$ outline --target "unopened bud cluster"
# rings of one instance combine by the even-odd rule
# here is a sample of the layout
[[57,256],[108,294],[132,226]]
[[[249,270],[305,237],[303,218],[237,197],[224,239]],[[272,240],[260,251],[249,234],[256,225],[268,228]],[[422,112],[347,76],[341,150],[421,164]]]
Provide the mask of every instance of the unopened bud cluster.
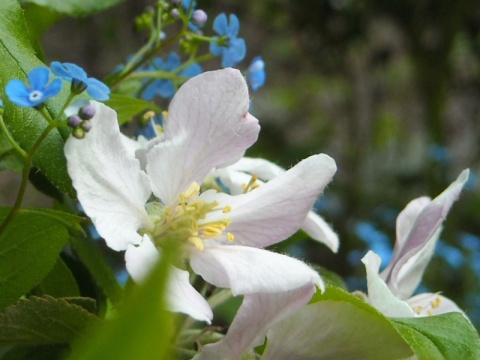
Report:
[[95,108],[91,105],[87,105],[79,109],[78,113],[70,116],[67,121],[69,126],[73,128],[72,135],[79,139],[83,139],[86,133],[90,131],[92,125],[91,124],[90,119],[92,119],[95,114]]

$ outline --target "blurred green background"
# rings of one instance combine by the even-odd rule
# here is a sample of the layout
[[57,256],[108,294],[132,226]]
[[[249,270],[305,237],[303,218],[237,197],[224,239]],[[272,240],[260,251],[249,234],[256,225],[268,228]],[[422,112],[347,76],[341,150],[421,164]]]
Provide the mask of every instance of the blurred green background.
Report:
[[[365,273],[360,259],[371,247],[387,261],[395,238],[395,217],[412,198],[424,195],[435,197],[465,168],[471,168],[471,180],[447,219],[436,254],[425,276],[421,291],[441,291],[464,308],[479,329],[480,321],[480,185],[477,180],[480,154],[480,2],[473,0],[405,0],[401,1],[369,0],[265,0],[198,1],[196,6],[208,12],[209,18],[204,31],[210,35],[213,18],[220,12],[237,14],[241,22],[240,36],[247,41],[247,57],[238,67],[244,71],[255,56],[261,55],[266,63],[267,85],[252,95],[253,114],[260,119],[262,130],[259,141],[247,155],[267,158],[287,167],[314,153],[325,152],[336,160],[339,171],[318,204],[318,210],[341,236],[340,252],[334,255],[325,247],[299,236],[277,248],[337,272],[347,279],[350,290],[365,289]],[[120,5],[98,15],[77,19],[62,19],[45,33],[42,40],[47,64],[54,60],[77,63],[93,76],[103,78],[143,44],[146,35],[134,31],[133,20],[155,2],[144,0],[126,0]],[[221,64],[216,60],[204,68],[218,68]]]

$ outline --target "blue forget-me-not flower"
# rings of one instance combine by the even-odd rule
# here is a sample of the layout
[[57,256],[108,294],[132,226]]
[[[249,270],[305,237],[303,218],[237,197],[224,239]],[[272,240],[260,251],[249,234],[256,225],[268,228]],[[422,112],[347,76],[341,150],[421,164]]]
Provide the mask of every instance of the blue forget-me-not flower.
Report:
[[63,79],[72,83],[72,90],[79,93],[86,89],[88,94],[94,99],[98,101],[104,101],[109,99],[110,91],[107,85],[95,78],[88,77],[85,71],[80,67],[71,63],[51,62],[51,68],[53,73]]
[[[156,95],[164,98],[171,98],[175,93],[175,87],[172,81],[167,79],[157,79],[150,83],[145,89],[142,96],[146,100],[151,101]],[[152,62],[151,67],[147,70],[152,71],[161,70],[170,72],[174,72],[174,70],[181,66],[181,61],[177,53],[171,52],[165,62],[160,58],[155,58]],[[189,78],[198,75],[203,72],[200,64],[194,63],[177,74],[180,76]]]
[[239,21],[236,15],[230,13],[229,22],[225,13],[221,13],[215,18],[213,26],[214,31],[222,37],[228,37],[227,44],[223,45],[216,42],[210,42],[210,52],[215,56],[222,56],[222,68],[231,67],[243,60],[246,54],[246,45],[244,39],[237,37],[240,25]]
[[48,84],[50,77],[50,70],[46,67],[39,67],[29,72],[28,77],[30,87],[18,79],[11,80],[6,87],[6,94],[12,102],[18,105],[26,107],[36,107],[44,103],[47,99],[56,95],[61,91],[62,84],[60,79],[55,79],[49,84]]
[[252,61],[248,69],[248,79],[251,87],[254,92],[264,85],[266,78],[265,68],[265,64],[261,56],[256,56]]

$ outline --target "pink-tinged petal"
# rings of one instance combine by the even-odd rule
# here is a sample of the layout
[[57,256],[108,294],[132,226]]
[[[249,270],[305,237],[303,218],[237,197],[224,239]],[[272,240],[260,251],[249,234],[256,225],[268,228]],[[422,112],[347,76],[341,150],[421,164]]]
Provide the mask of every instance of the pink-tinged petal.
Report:
[[264,247],[274,244],[287,238],[299,230],[317,198],[331,180],[336,170],[335,160],[324,154],[318,154],[310,157],[300,162],[282,175],[255,189],[245,194],[236,196],[220,195],[218,199],[222,206],[230,205],[232,209],[228,214],[213,214],[207,218],[208,221],[228,215],[231,221],[228,231],[235,235],[235,244],[257,247]]
[[238,295],[260,293],[275,293],[287,291],[301,287],[307,284],[316,284],[323,289],[324,285],[317,272],[301,261],[291,257],[261,249],[241,246],[217,245],[219,246],[207,246],[202,250],[193,249],[190,255],[190,264],[193,270],[208,282],[218,287],[231,288],[233,295]]
[[466,319],[470,321],[465,313],[460,309],[456,303],[449,299],[437,293],[423,293],[415,296],[411,298],[406,301],[411,307],[415,312],[415,316],[421,317],[426,316],[431,316],[438,315],[451,312],[458,312],[462,314]]
[[[168,151],[160,145],[154,147],[147,155],[148,163],[147,171],[154,181],[153,191],[161,199],[168,198],[169,194],[178,194],[188,188],[193,181],[201,183],[204,178],[213,168],[226,166],[236,161],[242,157],[246,149],[252,145],[257,139],[260,128],[257,119],[248,113],[249,105],[248,89],[245,80],[239,71],[234,69],[225,69],[217,71],[206,72],[188,80],[177,92],[170,105],[168,118],[165,124],[165,139],[182,144]],[[165,154],[172,158],[167,160]]]
[[69,174],[72,179],[79,200],[85,212],[92,220],[98,232],[106,241],[108,246],[115,250],[125,250],[128,244],[139,244],[142,238],[136,231],[141,227],[147,228],[152,225],[144,206],[151,193],[148,177],[141,171],[139,161],[133,157],[125,146],[118,125],[116,113],[111,109],[100,103],[92,102],[96,110],[95,116],[91,120],[92,128],[84,139],[77,139],[72,136],[66,141],[65,150]]
[[368,298],[369,303],[376,308],[386,316],[391,317],[413,317],[414,315],[413,311],[407,303],[395,297],[379,274],[379,270],[381,263],[381,259],[378,255],[371,251],[370,251],[362,258],[362,262],[365,264],[367,276]]
[[[413,256],[417,253],[432,239],[434,239],[454,202],[458,199],[460,193],[469,176],[469,170],[464,170],[452,184],[443,192],[422,209],[412,227],[409,233],[404,245],[394,256],[385,273],[384,277],[391,287],[395,288],[398,276],[404,264]],[[426,260],[424,257],[422,260]]]
[[[243,186],[247,185],[252,178],[253,173],[260,179],[256,181],[261,187],[264,183],[262,180],[270,180],[285,174],[286,170],[267,160],[259,158],[250,158],[244,157],[234,164],[225,168],[216,170],[211,173],[213,177],[219,179],[222,184],[228,189],[231,195],[239,195],[244,193]],[[314,211],[310,211],[307,215],[301,227],[311,238],[326,245],[334,252],[338,252],[339,240],[338,236],[326,222],[318,215]]]
[[337,253],[339,246],[339,240],[338,236],[332,229],[325,221],[324,219],[314,212],[310,211],[307,215],[302,225],[302,230],[306,232],[311,238],[328,246],[333,252]]
[[200,354],[193,359],[198,360],[222,360],[227,359],[232,360],[241,359],[250,350],[264,342],[266,332],[270,327],[291,314],[294,313],[303,306],[308,303],[315,291],[314,285],[305,285],[303,287],[285,292],[273,294],[258,294],[246,295],[225,337],[216,343],[205,346]]
[[[172,266],[169,269],[170,277],[166,293],[166,300],[167,306],[170,311],[183,313],[188,315],[197,320],[204,321],[210,324],[213,317],[212,311],[208,303],[203,297],[189,282],[189,273]],[[150,240],[146,234],[142,242],[139,246],[130,245],[125,253],[126,267],[133,280],[139,283],[143,282],[161,258],[159,251]]]

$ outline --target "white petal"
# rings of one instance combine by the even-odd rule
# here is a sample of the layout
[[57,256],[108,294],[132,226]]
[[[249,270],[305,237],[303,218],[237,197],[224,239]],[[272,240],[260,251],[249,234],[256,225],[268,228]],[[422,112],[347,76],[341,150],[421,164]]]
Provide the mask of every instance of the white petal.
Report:
[[265,335],[268,329],[276,323],[296,311],[308,302],[311,298],[315,291],[314,285],[306,285],[306,286],[286,292],[271,294],[258,294],[246,295],[225,337],[216,343],[204,347],[202,352],[193,359],[202,360],[241,359],[245,353],[264,342]]
[[336,253],[339,247],[339,240],[338,236],[332,229],[325,221],[324,219],[314,212],[310,211],[305,219],[303,223],[302,228],[311,238],[328,246],[332,251]]
[[138,244],[142,237],[136,232],[139,228],[152,226],[144,206],[151,193],[148,177],[141,171],[139,162],[130,153],[125,145],[119,130],[116,113],[111,109],[100,103],[92,102],[96,110],[95,116],[91,120],[92,128],[84,139],[77,139],[72,136],[67,140],[65,147],[69,175],[72,179],[78,197],[86,214],[91,218],[98,232],[106,241],[108,246],[115,250],[125,250],[130,243]]
[[231,288],[233,295],[260,293],[274,293],[292,290],[308,284],[317,284],[323,289],[323,283],[318,274],[304,263],[299,260],[290,257],[265,250],[241,246],[221,245],[219,246],[208,246],[203,250],[193,250],[190,256],[190,264],[193,270],[208,282],[218,287]]
[[451,312],[457,312],[461,313],[464,317],[470,321],[465,313],[451,300],[437,293],[423,293],[415,296],[407,300],[407,302],[412,308],[415,312],[417,316],[421,317],[426,316],[431,316],[438,315]]
[[257,175],[260,180],[266,181],[270,180],[285,173],[286,170],[274,163],[262,158],[254,158],[244,157],[235,163],[227,167],[228,170],[243,172]]
[[[184,313],[198,320],[210,323],[213,316],[212,310],[205,299],[195,289],[189,282],[189,273],[172,266],[169,267],[170,277],[167,287],[166,296],[167,307],[171,311]],[[133,280],[140,283],[146,279],[161,257],[159,251],[150,240],[146,234],[142,242],[139,246],[130,245],[125,253],[126,267]]]
[[[156,146],[147,154],[148,162],[147,171],[154,181],[153,191],[162,200],[168,198],[172,192],[175,196],[187,189],[193,181],[201,183],[205,176],[215,167],[229,165],[242,157],[246,149],[256,141],[260,128],[256,119],[248,113],[249,103],[248,89],[244,78],[238,70],[230,69],[217,70],[219,71],[206,72],[187,81],[177,92],[170,105],[168,118],[165,124],[165,139],[175,142],[178,146],[168,151],[160,144]],[[168,161],[165,156],[169,157]]]
[[379,274],[379,270],[381,263],[381,259],[378,255],[371,251],[370,251],[362,258],[362,262],[365,264],[367,275],[368,299],[370,303],[386,316],[391,317],[413,317],[414,313],[408,304],[395,297]]
[[[331,180],[336,170],[335,160],[324,154],[312,156],[302,161],[282,175],[251,191],[246,194],[235,196],[218,196],[222,206],[230,205],[233,209],[227,215],[232,221],[228,229],[235,237],[235,244],[259,247],[264,247],[274,244],[287,238],[299,230],[317,198]],[[217,216],[225,216],[225,214],[217,214]]]

